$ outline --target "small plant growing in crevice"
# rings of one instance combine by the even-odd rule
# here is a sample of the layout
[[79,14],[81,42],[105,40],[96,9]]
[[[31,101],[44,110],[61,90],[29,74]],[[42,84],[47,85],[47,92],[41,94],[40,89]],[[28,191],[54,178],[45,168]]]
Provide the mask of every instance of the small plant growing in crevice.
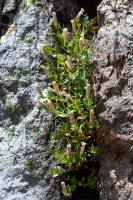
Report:
[[59,122],[54,133],[51,134],[51,141],[53,157],[54,157],[56,161],[53,167],[50,171],[50,173],[53,177],[60,176],[66,177],[66,181],[61,182],[62,189],[65,196],[70,197],[72,196],[72,192],[76,190],[76,188],[80,186],[85,187],[95,188],[97,181],[97,158],[99,151],[99,149],[96,143],[95,132],[97,121],[95,115],[95,109],[96,105],[94,102],[96,98],[93,91],[92,64],[90,60],[90,52],[92,49],[92,36],[91,27],[92,23],[84,13],[84,9],[81,9],[76,18],[71,20],[72,32],[69,32],[67,28],[62,29],[57,20],[55,11],[53,14],[53,25],[56,31],[56,35],[59,42],[54,48],[48,47],[45,43],[43,46],[43,54],[45,59],[44,63],[41,67],[45,74],[52,82],[48,90],[42,91],[38,84],[36,87],[40,95],[41,100],[36,97],[35,101],[46,110],[51,110],[54,114]]

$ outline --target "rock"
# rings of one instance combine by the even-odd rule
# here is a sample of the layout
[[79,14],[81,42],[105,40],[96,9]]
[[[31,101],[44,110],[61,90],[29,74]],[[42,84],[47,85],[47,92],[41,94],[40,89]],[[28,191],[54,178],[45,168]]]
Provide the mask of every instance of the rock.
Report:
[[[50,28],[50,18],[52,3],[48,3],[45,0],[45,4],[34,4],[27,7],[22,7],[21,4],[14,0],[10,1],[5,1],[4,5],[0,1],[0,5],[2,10],[2,22],[4,23],[5,16],[7,16],[12,13],[13,14],[10,20],[15,25],[16,31],[12,32],[0,46],[0,200],[21,200],[52,199],[54,200],[65,199],[61,193],[59,180],[52,179],[49,175],[49,167],[41,167],[44,162],[46,162],[50,155],[47,149],[49,149],[49,135],[53,122],[53,118],[52,114],[41,109],[34,101],[35,96],[39,96],[35,88],[35,83],[38,83],[42,89],[46,88],[48,84],[46,77],[40,69],[40,59],[39,57],[43,43],[46,38],[43,34],[43,32]],[[3,34],[7,29],[3,24],[1,33]]]
[[133,89],[132,85],[133,79],[133,72],[132,68],[133,64],[133,57],[132,50],[133,45],[132,41],[133,33],[133,22],[132,18],[133,10],[133,3],[129,0],[122,1],[122,0],[117,1],[111,0],[103,0],[98,9],[98,15],[100,28],[96,43],[96,52],[93,59],[95,67],[94,75],[95,77],[95,83],[100,85],[97,95],[99,102],[97,112],[99,123],[97,134],[97,141],[101,151],[99,160],[100,164],[100,168],[99,175],[100,179],[98,184],[101,200],[118,200],[116,199],[126,200],[133,199],[133,184],[132,179],[133,143]]

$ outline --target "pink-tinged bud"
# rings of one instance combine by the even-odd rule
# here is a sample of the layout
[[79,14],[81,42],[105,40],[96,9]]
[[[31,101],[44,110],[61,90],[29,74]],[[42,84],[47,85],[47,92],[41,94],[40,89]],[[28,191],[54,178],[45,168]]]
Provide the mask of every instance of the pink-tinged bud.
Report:
[[57,26],[58,24],[58,22],[57,17],[55,12],[52,12],[53,20],[52,20],[54,25]]
[[69,33],[67,28],[64,28],[63,31],[63,36],[64,40],[68,40],[69,38]]
[[71,153],[71,144],[68,144],[67,147],[66,156],[67,154],[67,159],[70,159]]
[[48,90],[52,92],[56,93],[56,92],[53,88],[49,87]]
[[80,36],[81,36],[83,42],[83,46],[85,44],[85,40],[83,32]]
[[66,92],[64,91],[62,91],[61,94],[61,96],[66,96]]
[[90,123],[92,123],[94,119],[94,110],[92,108],[90,111]]
[[70,64],[72,66],[71,60],[70,56],[67,55],[67,60]]
[[46,45],[44,44],[42,48],[44,57],[46,60],[48,57],[48,55],[46,51]]
[[86,143],[82,142],[81,143],[80,155],[82,155],[84,153],[85,149]]
[[42,68],[44,73],[48,76],[49,76],[49,72],[47,70],[45,66],[41,65],[41,69]]
[[40,106],[44,108],[46,105],[41,102],[38,98],[35,98],[35,102],[37,102]]
[[40,97],[44,97],[44,96],[39,85],[36,85],[36,88],[40,96]]
[[75,122],[74,115],[74,111],[70,111],[70,123],[73,125]]
[[83,50],[84,44],[84,43],[82,38],[80,38],[79,42],[79,46],[81,50]]
[[68,196],[67,189],[65,183],[66,182],[61,182],[62,190],[64,195],[67,196]]
[[70,72],[72,71],[72,67],[70,63],[67,61],[65,61],[66,66]]
[[86,89],[86,98],[89,99],[90,97],[90,84],[87,84]]
[[73,104],[74,102],[74,101],[70,94],[66,94],[66,96]]
[[53,80],[52,84],[56,93],[59,95],[60,95],[59,87],[58,86],[56,82],[54,81]]
[[50,100],[49,99],[48,103],[47,103],[53,113],[55,113],[55,111],[56,111],[54,106]]
[[72,28],[75,33],[76,31],[76,26],[74,20],[71,20]]
[[80,18],[84,13],[84,9],[82,7],[81,9],[77,16],[76,17],[77,19],[81,19]]

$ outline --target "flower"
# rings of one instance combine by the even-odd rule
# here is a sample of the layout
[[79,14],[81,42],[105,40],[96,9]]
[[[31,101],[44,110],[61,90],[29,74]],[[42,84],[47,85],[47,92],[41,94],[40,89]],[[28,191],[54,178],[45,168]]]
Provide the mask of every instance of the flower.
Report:
[[80,155],[82,155],[84,153],[85,149],[86,143],[82,142],[81,143]]
[[74,103],[74,101],[70,94],[67,94],[66,92],[66,97],[72,102]]
[[80,18],[84,13],[84,9],[82,7],[81,9],[77,16],[76,17],[77,19],[81,19]]
[[86,98],[89,99],[90,95],[90,84],[87,84],[86,91]]
[[79,46],[81,50],[83,50],[84,44],[84,43],[82,38],[80,38],[79,42]]
[[94,110],[92,108],[90,111],[90,123],[92,123],[94,119]]
[[70,111],[70,121],[72,125],[73,125],[75,121],[74,116],[74,111]]
[[83,32],[80,36],[81,36],[83,43],[84,46],[85,41]]
[[49,76],[49,72],[47,70],[45,66],[41,65],[41,69],[42,68],[44,73],[48,76]]
[[41,97],[45,97],[44,96],[39,85],[36,85],[36,88],[38,92]]
[[35,102],[37,102],[41,107],[45,107],[46,105],[41,102],[38,98],[35,98]]
[[48,57],[48,55],[46,51],[46,45],[44,44],[42,48],[44,57],[46,60]]
[[63,31],[63,36],[64,40],[68,40],[69,38],[69,33],[67,28],[64,28]]
[[59,24],[58,23],[57,17],[55,12],[52,12],[53,20],[52,18],[53,23],[55,26]]
[[69,71],[72,71],[72,67],[69,61],[67,61],[69,60],[65,61],[65,63]]
[[76,31],[76,26],[74,20],[71,20],[72,28],[75,33]]
[[48,103],[47,103],[53,113],[55,113],[55,111],[56,111],[54,106],[50,100],[49,99]]
[[67,159],[70,159],[71,151],[71,144],[68,144],[67,147],[66,156],[67,154]]
[[55,93],[59,95],[60,95],[59,87],[58,86],[56,82],[54,81],[53,80],[52,84],[54,88]]
[[66,197],[68,194],[67,193],[67,189],[65,183],[66,182],[61,182],[62,189],[63,191],[63,193]]

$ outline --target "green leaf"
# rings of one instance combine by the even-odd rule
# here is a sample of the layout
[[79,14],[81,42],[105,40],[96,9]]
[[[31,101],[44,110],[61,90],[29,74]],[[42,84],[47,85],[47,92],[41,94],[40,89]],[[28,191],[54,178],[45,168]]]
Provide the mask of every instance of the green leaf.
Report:
[[74,178],[76,177],[74,175],[71,179],[71,184],[76,185],[78,184],[78,179]]
[[72,192],[76,190],[77,186],[75,185],[71,185],[71,190]]

